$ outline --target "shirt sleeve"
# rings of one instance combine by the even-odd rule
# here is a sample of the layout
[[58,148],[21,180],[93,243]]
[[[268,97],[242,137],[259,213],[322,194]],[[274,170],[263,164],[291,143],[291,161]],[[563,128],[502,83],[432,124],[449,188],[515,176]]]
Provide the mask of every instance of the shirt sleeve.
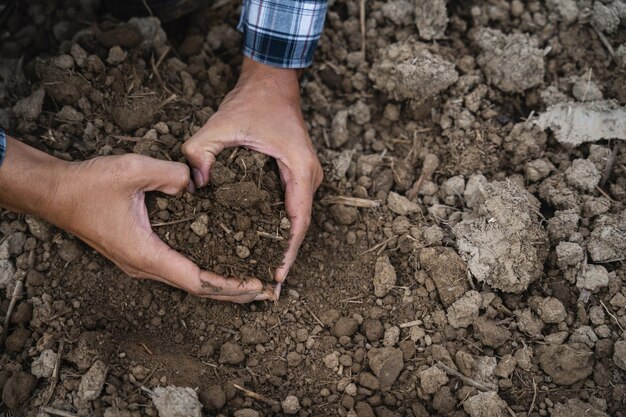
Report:
[[243,53],[252,60],[265,64],[282,68],[301,68],[309,66],[312,62],[314,52],[322,32],[327,8],[327,0],[243,0],[243,6],[238,28],[243,34]]
[[4,160],[6,149],[6,135],[3,129],[1,127],[0,129],[0,166],[1,166]]

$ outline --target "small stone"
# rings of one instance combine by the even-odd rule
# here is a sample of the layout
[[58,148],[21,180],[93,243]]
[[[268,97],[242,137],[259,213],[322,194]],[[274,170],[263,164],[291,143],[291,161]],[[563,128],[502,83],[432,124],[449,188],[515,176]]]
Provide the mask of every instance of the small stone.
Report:
[[438,246],[442,245],[444,240],[445,236],[444,232],[442,228],[436,225],[431,226],[427,227],[423,230],[423,236],[426,246]]
[[52,350],[48,349],[43,351],[38,358],[33,361],[31,365],[31,373],[39,378],[47,378],[51,376],[55,367],[57,359],[57,354]]
[[588,264],[582,274],[578,274],[576,286],[581,289],[586,289],[593,292],[599,289],[607,286],[609,282],[609,275],[607,271],[603,266],[599,265],[594,265]]
[[336,370],[339,366],[339,361],[340,353],[336,351],[335,351],[323,357],[323,362],[327,368],[331,369],[332,370]]
[[199,399],[203,406],[205,408],[210,411],[215,411],[219,410],[223,408],[226,402],[226,395],[224,391],[220,385],[213,385],[205,390],[201,391],[199,395]]
[[350,317],[340,317],[330,331],[332,335],[338,338],[345,336],[351,337],[355,334],[358,328],[358,324],[356,320]]
[[127,57],[127,52],[124,51],[121,47],[116,45],[111,48],[110,47],[109,53],[107,58],[107,62],[112,65],[116,65],[121,63],[125,61]]
[[202,417],[201,410],[202,406],[199,401],[196,391],[192,388],[186,387],[166,386],[168,387],[156,387],[153,391],[152,399],[160,417]]
[[160,121],[162,122],[159,122],[154,125],[154,129],[159,133],[157,134],[163,135],[168,134],[170,131],[169,127],[166,122]]
[[625,297],[622,293],[618,293],[614,296],[613,296],[609,302],[612,306],[618,308],[622,308],[626,307],[626,295]]
[[383,336],[384,332],[384,328],[382,324],[379,320],[373,319],[365,320],[362,326],[362,332],[370,342],[374,342],[378,340]]
[[36,238],[44,242],[50,240],[51,236],[49,224],[45,221],[39,218],[28,215],[25,217],[25,221],[28,227],[30,234]]
[[616,365],[623,370],[626,370],[626,341],[620,340],[615,343],[614,345],[613,360]]
[[462,197],[464,193],[465,189],[465,180],[462,175],[452,177],[447,180],[442,184],[441,189],[442,193],[446,196],[457,196]]
[[410,214],[417,213],[421,211],[421,206],[418,204],[411,201],[407,198],[399,194],[392,191],[388,194],[387,202],[389,209],[396,214],[405,216]]
[[84,252],[77,242],[70,240],[65,239],[61,241],[58,245],[58,254],[64,261],[69,263],[74,261],[80,258]]
[[43,89],[38,89],[28,97],[22,99],[17,102],[13,108],[13,110],[16,116],[28,121],[34,121],[38,118],[42,111],[43,101],[44,101],[45,93]]
[[510,331],[503,326],[497,324],[492,320],[482,315],[473,322],[473,326],[476,336],[483,344],[494,348],[498,348],[511,338],[512,334]]
[[385,297],[394,285],[395,287],[396,279],[396,274],[395,269],[389,260],[389,256],[382,256],[377,259],[375,266],[375,270],[373,282],[374,284],[374,292],[377,297]]
[[199,237],[205,237],[209,231],[208,227],[209,221],[209,216],[205,213],[201,213],[198,217],[190,226],[191,230]]
[[548,297],[544,298],[538,297],[532,297],[529,301],[529,305],[544,323],[551,324],[556,324],[562,322],[568,317],[564,306],[561,301],[553,297]]
[[57,119],[63,122],[69,122],[78,123],[84,120],[84,115],[69,105],[65,105],[56,115]]
[[330,207],[330,212],[334,220],[338,223],[342,225],[350,225],[354,223],[358,220],[359,214],[358,210],[356,207],[340,204],[336,204]]
[[356,384],[352,383],[349,383],[345,388],[344,390],[345,394],[346,394],[353,397],[357,395],[357,389]]
[[237,344],[230,342],[225,342],[220,348],[219,363],[224,363],[232,365],[237,365],[241,363],[245,360],[245,354],[242,348]]
[[291,228],[291,224],[290,220],[286,217],[283,217],[280,222],[280,228],[283,230],[288,230]]
[[286,358],[288,366],[292,367],[296,367],[300,365],[303,362],[304,358],[302,355],[296,352],[289,352]]
[[281,407],[284,413],[288,415],[295,415],[300,411],[301,407],[299,401],[297,397],[293,395],[288,395],[281,403]]
[[426,248],[420,251],[419,256],[419,260],[421,265],[435,284],[440,299],[444,306],[448,307],[465,294],[470,289],[467,277],[467,267],[465,263],[456,252],[451,247],[438,247]]
[[488,392],[481,392],[467,399],[463,404],[464,410],[472,417],[505,417],[509,415],[506,402],[495,392],[492,391]]
[[430,395],[435,393],[442,386],[448,382],[448,378],[445,372],[435,365],[421,372],[420,371],[418,375],[420,379],[420,385],[423,392]]
[[100,395],[104,385],[108,369],[105,363],[97,359],[87,372],[81,378],[78,389],[78,398],[84,403],[97,399]]
[[565,345],[548,345],[540,347],[539,363],[544,372],[550,376],[554,383],[561,385],[570,385],[586,378],[593,372],[593,351],[586,345],[579,343],[574,343]]
[[8,260],[0,260],[0,289],[5,289],[11,285],[13,281],[13,278],[16,272],[15,266],[14,266],[12,261]]
[[550,173],[556,169],[554,165],[549,161],[545,159],[538,159],[527,162],[525,166],[525,172],[526,178],[530,181],[535,182],[547,177]]
[[260,413],[255,410],[248,408],[243,408],[245,409],[238,410],[233,413],[233,417],[260,417]]
[[10,409],[17,409],[26,403],[37,384],[37,378],[27,372],[17,371],[12,373],[11,377],[6,381],[2,390],[2,402]]
[[150,371],[150,369],[142,365],[137,365],[131,368],[131,374],[139,381],[143,381],[149,375]]
[[565,172],[566,180],[568,184],[577,188],[583,191],[592,192],[596,187],[598,185],[602,175],[593,162],[587,159],[577,159],[572,162],[572,164]]
[[478,317],[480,308],[482,304],[482,296],[476,291],[470,290],[462,297],[456,301],[448,308],[447,312],[448,322],[455,328],[463,328],[469,326]]
[[404,365],[402,350],[389,347],[384,347],[382,348],[372,348],[368,353],[368,357],[369,365],[373,372],[378,378],[381,390],[386,391],[390,390],[393,384],[398,377]]
[[249,257],[250,255],[250,251],[248,247],[241,245],[237,245],[236,250],[237,256],[242,259],[245,259]]
[[576,266],[584,260],[584,252],[582,247],[577,243],[561,241],[556,247],[557,265],[561,267]]
[[572,94],[577,100],[585,102],[589,102],[598,101],[603,99],[603,94],[602,92],[596,83],[587,79],[579,79],[572,87]]
[[508,378],[513,372],[517,365],[517,361],[512,355],[508,354],[503,356],[498,364],[494,373],[497,376],[501,378]]
[[392,347],[396,345],[398,342],[400,338],[400,329],[396,326],[392,326],[385,331],[384,336],[383,345],[388,347]]
[[254,345],[267,343],[270,340],[265,330],[255,328],[254,326],[246,324],[239,329],[241,334],[241,343],[244,345]]
[[359,385],[367,389],[374,391],[379,389],[380,385],[378,379],[372,374],[368,372],[361,372],[358,377],[358,381]]

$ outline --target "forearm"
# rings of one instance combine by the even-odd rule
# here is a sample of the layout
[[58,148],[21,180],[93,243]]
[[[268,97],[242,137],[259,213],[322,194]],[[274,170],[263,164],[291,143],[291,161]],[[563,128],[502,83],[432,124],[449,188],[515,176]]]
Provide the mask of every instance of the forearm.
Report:
[[42,217],[54,210],[54,201],[58,193],[63,174],[67,169],[69,163],[58,159],[7,136],[7,146],[4,161],[0,168],[0,206],[16,212],[36,215]]

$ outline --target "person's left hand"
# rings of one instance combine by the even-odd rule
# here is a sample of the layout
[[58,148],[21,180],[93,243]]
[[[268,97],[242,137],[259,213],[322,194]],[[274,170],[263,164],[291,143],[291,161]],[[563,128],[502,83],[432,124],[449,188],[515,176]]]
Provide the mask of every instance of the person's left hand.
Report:
[[302,115],[297,71],[270,67],[245,58],[238,83],[222,102],[218,110],[197,133],[184,143],[182,151],[193,168],[193,177],[196,187],[208,185],[210,169],[218,154],[226,148],[240,146],[260,152],[276,159],[282,180],[286,187],[285,206],[291,225],[291,238],[282,266],[276,270],[274,277],[278,283],[277,295],[296,257],[310,223],[313,197],[323,178],[323,172],[314,150]]

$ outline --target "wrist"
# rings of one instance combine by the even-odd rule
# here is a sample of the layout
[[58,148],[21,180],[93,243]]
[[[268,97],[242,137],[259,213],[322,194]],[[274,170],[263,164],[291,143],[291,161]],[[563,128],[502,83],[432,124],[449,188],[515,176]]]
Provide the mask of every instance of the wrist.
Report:
[[7,147],[5,160],[0,170],[0,205],[16,212],[29,214],[44,218],[49,221],[53,222],[54,214],[59,211],[60,186],[67,181],[67,172],[69,171],[70,163],[51,156],[10,137],[7,140]]
[[299,102],[300,98],[299,77],[300,70],[274,67],[257,62],[245,56],[244,57],[242,67],[239,79],[237,84],[241,87],[251,86],[256,89],[263,89],[277,92],[286,97]]

